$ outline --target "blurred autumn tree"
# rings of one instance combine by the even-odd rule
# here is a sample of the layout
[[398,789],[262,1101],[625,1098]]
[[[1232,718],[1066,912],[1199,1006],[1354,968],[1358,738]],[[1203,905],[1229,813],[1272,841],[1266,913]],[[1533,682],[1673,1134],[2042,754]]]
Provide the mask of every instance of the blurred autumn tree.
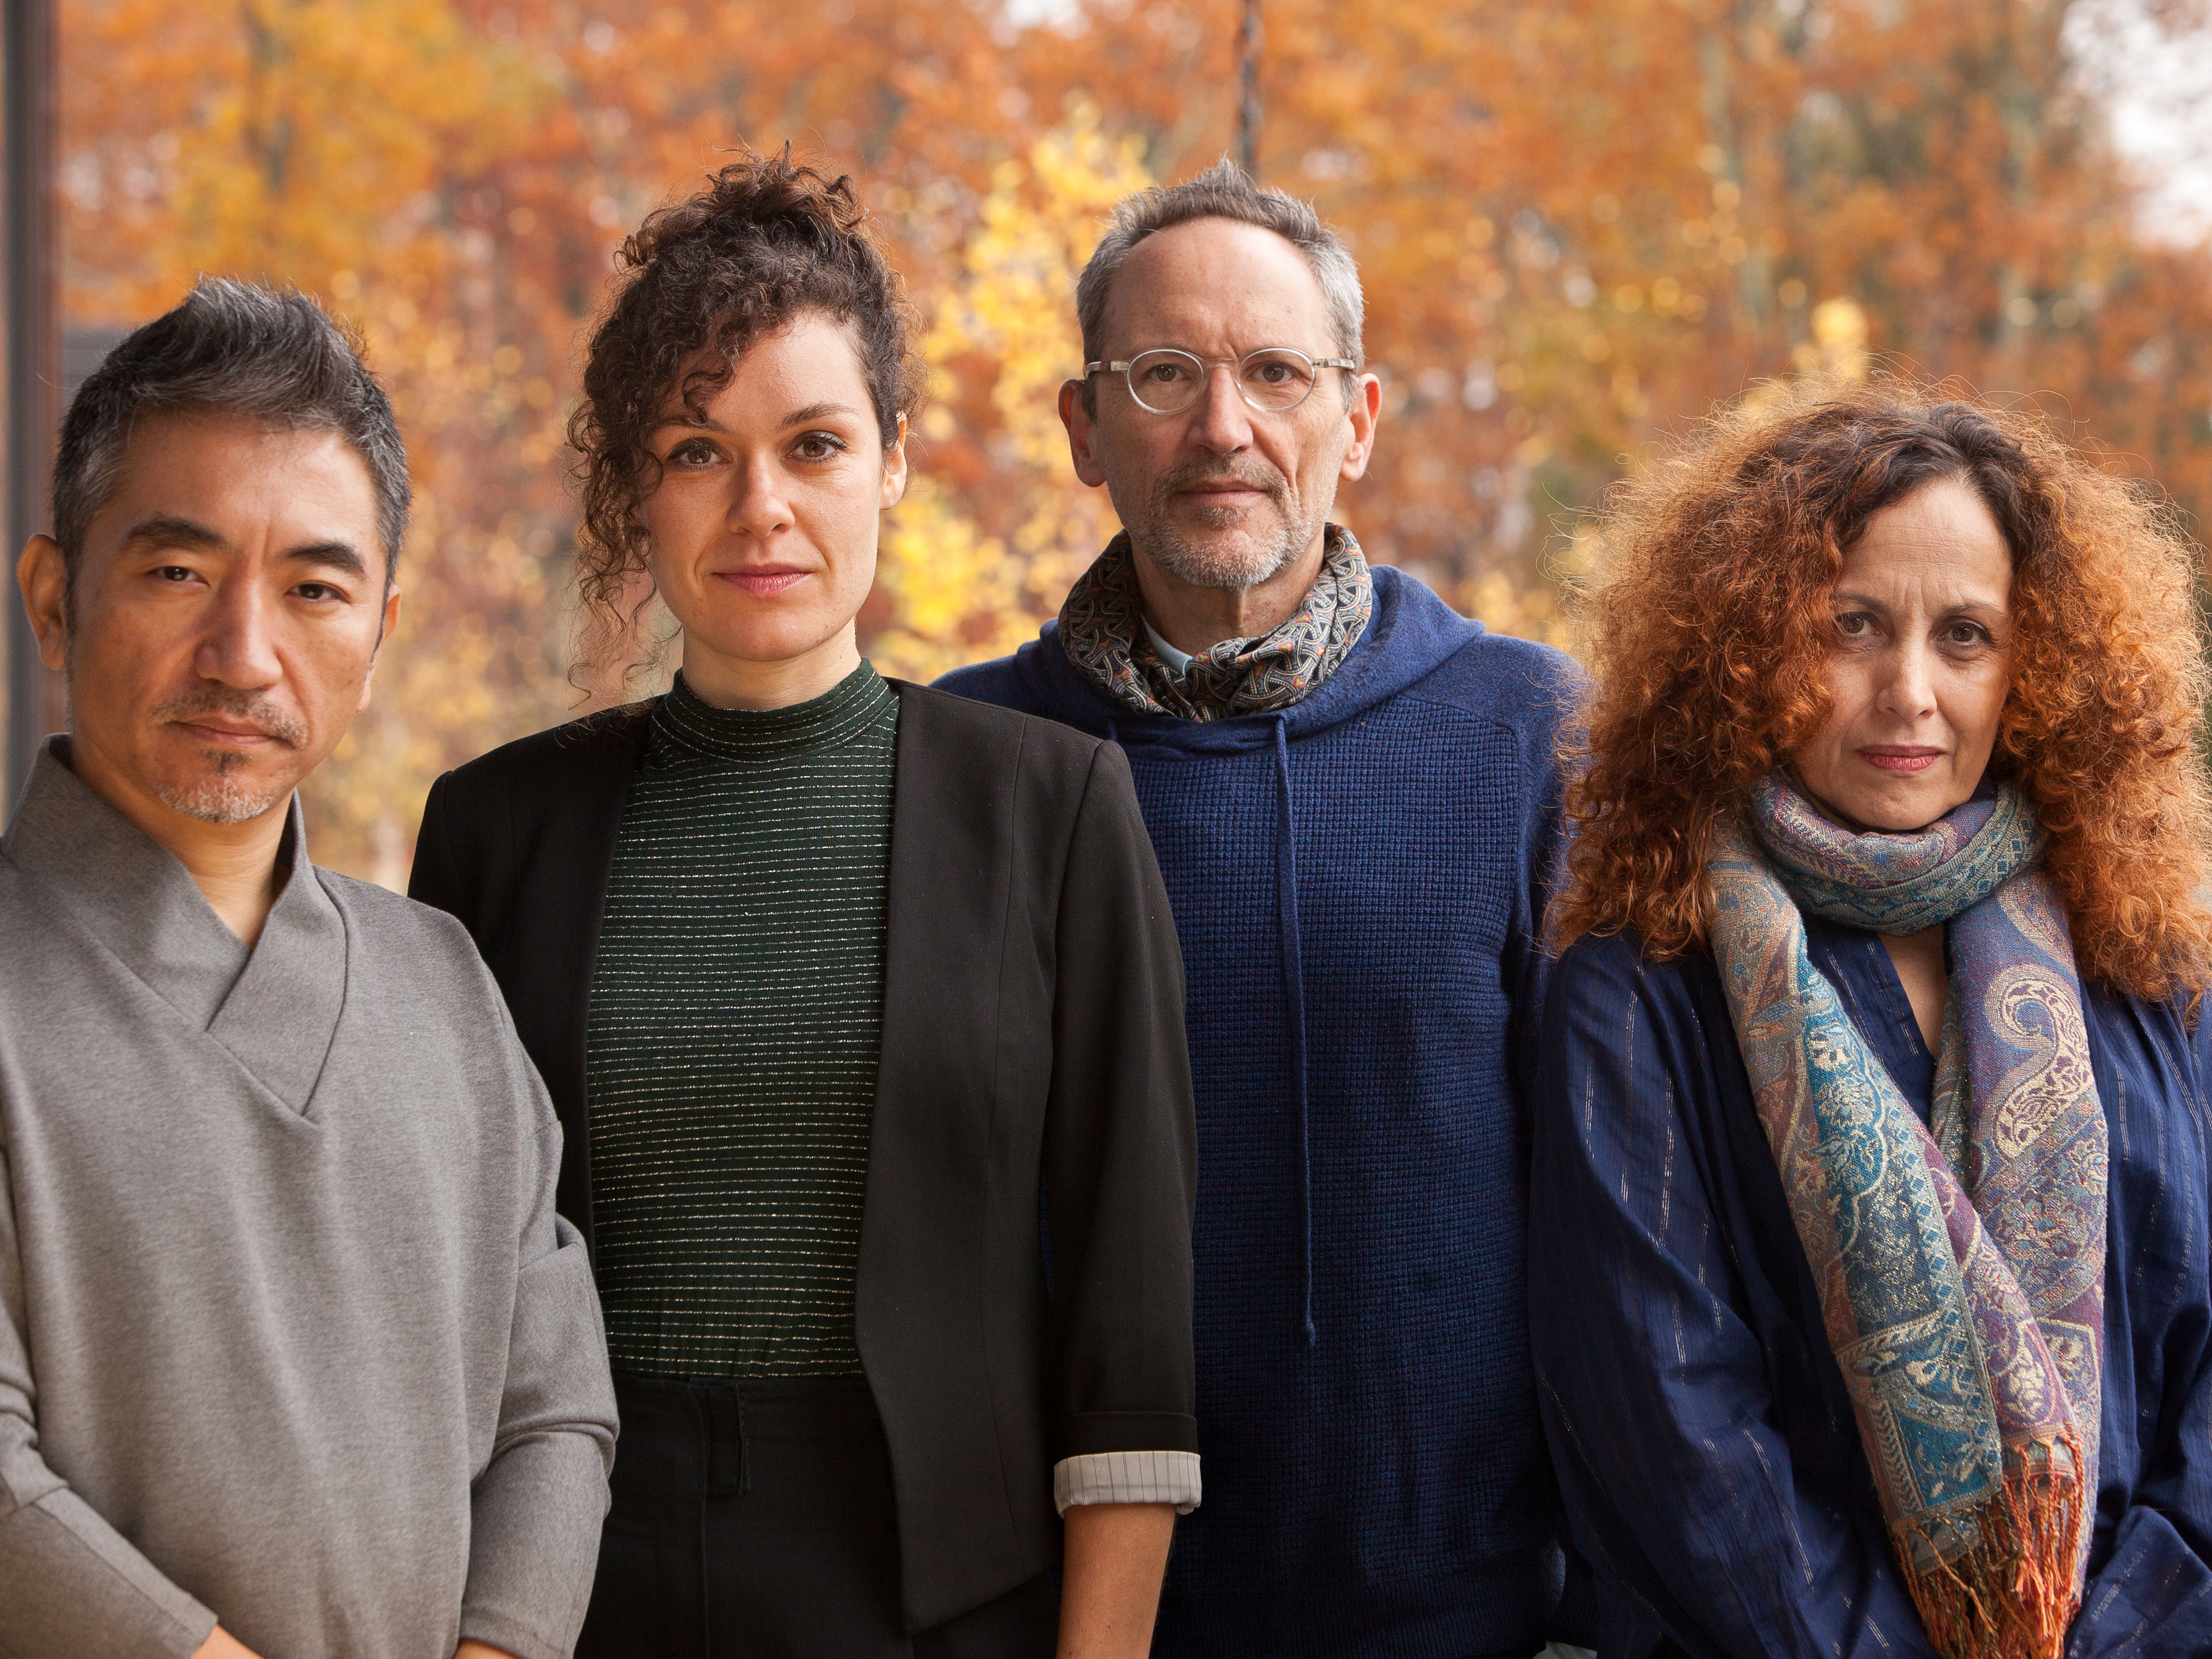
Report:
[[[800,8],[744,0],[76,0],[64,10],[69,305],[76,321],[125,324],[155,313],[204,270],[274,276],[317,293],[361,325],[405,423],[422,504],[404,568],[410,611],[370,713],[311,787],[319,856],[339,866],[399,880],[423,792],[440,769],[571,713],[564,418],[575,387],[577,337],[600,300],[622,234],[737,142],[796,147],[859,173],[914,294],[939,386],[917,433],[918,487],[891,521],[866,643],[886,672],[928,676],[1025,639],[1112,528],[1110,509],[1068,471],[1050,400],[1079,361],[1071,289],[1109,202],[1139,183],[1187,176],[1232,144],[1232,43],[1242,3],[827,0]],[[1883,354],[1905,366],[2040,399],[2200,514],[2212,505],[2212,259],[2154,238],[2068,48],[2100,0],[1266,0],[1264,178],[1314,197],[1360,256],[1389,416],[1375,469],[1341,507],[1372,555],[1407,566],[1492,625],[1563,638],[1548,580],[1573,555],[1560,530],[1652,441],[1761,378]]]

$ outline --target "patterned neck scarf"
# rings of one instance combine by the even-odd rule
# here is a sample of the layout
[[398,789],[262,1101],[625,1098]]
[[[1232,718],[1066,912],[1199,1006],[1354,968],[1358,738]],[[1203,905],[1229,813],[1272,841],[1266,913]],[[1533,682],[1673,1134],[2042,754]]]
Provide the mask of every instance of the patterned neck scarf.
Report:
[[[1826,821],[1778,775],[1758,787],[1744,823],[1727,829],[1708,869],[1715,901],[1713,947],[1763,1127],[1780,1172],[1897,1552],[1931,1642],[1948,1659],[2058,1659],[2079,1601],[2095,1488],[2100,1395],[2107,1133],[2090,1066],[2067,917],[2037,861],[2043,837],[2032,808],[2010,784],[1914,835],[1852,835]],[[1946,923],[1952,964],[1930,1132],[1922,1126],[1808,957],[1801,911],[1895,935]]]
[[1135,712],[1202,720],[1277,711],[1298,702],[1339,667],[1362,635],[1373,611],[1373,582],[1363,553],[1349,531],[1331,524],[1325,530],[1322,571],[1294,614],[1262,638],[1218,642],[1179,672],[1163,660],[1146,635],[1133,555],[1127,532],[1117,535],[1072,588],[1059,617],[1059,635],[1072,662],[1121,705]]

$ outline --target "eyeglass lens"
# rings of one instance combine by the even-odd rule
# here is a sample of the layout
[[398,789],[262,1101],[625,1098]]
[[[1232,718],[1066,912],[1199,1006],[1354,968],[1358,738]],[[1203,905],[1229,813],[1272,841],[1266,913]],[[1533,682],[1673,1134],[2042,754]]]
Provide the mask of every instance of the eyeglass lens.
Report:
[[[1317,373],[1312,362],[1302,354],[1286,348],[1257,350],[1241,360],[1234,368],[1238,391],[1249,405],[1265,411],[1284,412],[1299,406],[1314,390]],[[1195,356],[1173,349],[1158,349],[1141,354],[1131,362],[1127,375],[1133,397],[1147,410],[1162,414],[1181,413],[1197,401],[1206,383],[1207,366]]]

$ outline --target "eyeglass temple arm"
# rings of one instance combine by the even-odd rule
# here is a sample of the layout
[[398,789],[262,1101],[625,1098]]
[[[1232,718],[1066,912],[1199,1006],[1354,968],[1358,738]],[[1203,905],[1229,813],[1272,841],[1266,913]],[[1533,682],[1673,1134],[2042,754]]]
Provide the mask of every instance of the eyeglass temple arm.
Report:
[[[1084,374],[1085,377],[1096,373],[1126,373],[1133,365],[1134,360],[1086,362],[1084,366]],[[1311,361],[1315,368],[1338,368],[1348,369],[1357,368],[1358,365],[1352,359],[1316,359]]]

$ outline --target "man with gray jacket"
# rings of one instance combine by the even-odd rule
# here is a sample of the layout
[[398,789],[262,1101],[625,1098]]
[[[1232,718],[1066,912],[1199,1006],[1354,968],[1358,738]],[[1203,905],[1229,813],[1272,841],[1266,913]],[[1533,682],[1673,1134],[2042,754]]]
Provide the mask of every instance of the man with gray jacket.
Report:
[[589,1595],[616,1425],[603,1338],[586,1251],[552,1208],[561,1138],[547,1099],[468,937],[451,919],[310,863],[294,788],[343,735],[399,608],[392,576],[409,506],[405,460],[387,402],[349,343],[309,300],[231,283],[204,282],[177,309],[131,335],[85,385],[68,413],[55,472],[53,536],[32,538],[17,573],[46,662],[69,674],[74,728],[40,752],[0,852],[0,1656],[302,1659],[566,1659]]

